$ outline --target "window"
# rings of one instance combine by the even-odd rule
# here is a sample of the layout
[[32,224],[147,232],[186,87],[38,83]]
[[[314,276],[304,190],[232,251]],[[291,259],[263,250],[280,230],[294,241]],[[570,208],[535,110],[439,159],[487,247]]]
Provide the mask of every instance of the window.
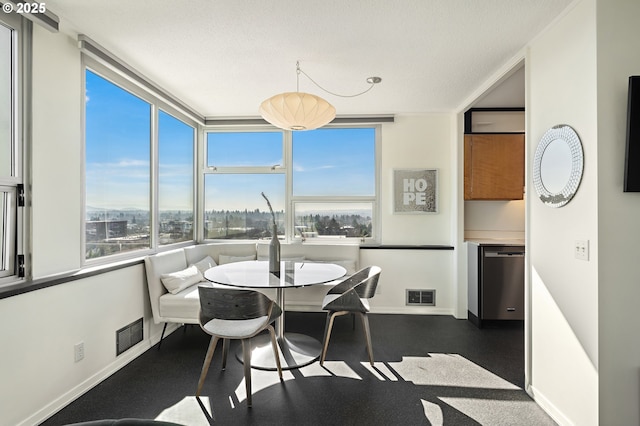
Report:
[[375,128],[342,128],[340,129],[324,129],[302,132],[293,132],[292,136],[293,146],[293,196],[375,196]]
[[0,68],[0,149],[2,153],[0,157],[0,176],[7,177],[13,176],[13,150],[14,140],[13,136],[14,108],[14,44],[14,31],[0,23],[0,59],[1,63]]
[[21,57],[22,29],[20,19],[17,15],[2,15],[0,19],[0,284],[13,281],[17,277],[24,277],[24,270],[23,257],[19,255],[22,243],[22,212],[20,208],[23,193],[21,125],[20,108],[22,97],[21,84],[20,80],[22,76]]
[[162,245],[194,241],[194,175],[196,131],[195,124],[149,93],[129,83],[85,57],[87,68],[85,74],[85,259],[92,259],[154,249]]
[[341,127],[299,132],[265,131],[211,131],[207,133],[207,151],[204,181],[205,216],[204,239],[257,239],[269,237],[271,218],[266,202],[261,196],[261,191],[267,195],[274,209],[279,235],[294,239],[332,240],[349,238],[374,239],[377,207],[377,163],[378,127]]
[[159,245],[171,244],[194,239],[194,230],[193,226],[194,216],[194,178],[193,173],[195,134],[195,129],[164,111],[160,111],[159,115],[158,136],[158,171],[159,187],[158,195],[159,213]]
[[280,132],[247,132],[231,133],[226,132],[222,133],[208,133],[207,138],[207,150],[208,156],[207,165],[214,168],[223,167],[262,167],[267,166],[282,165],[283,159],[283,134]]
[[2,242],[0,249],[0,278],[16,275],[16,234],[17,222],[16,187],[8,186],[0,186],[0,242]]
[[272,231],[270,225],[273,219],[268,209],[267,204],[261,193],[267,196],[273,208],[279,235],[285,235],[285,175],[283,165],[283,132],[209,132],[207,136],[207,173],[204,180],[204,202],[205,208],[204,239],[257,239],[270,237]]
[[305,132],[293,132],[292,137],[293,177],[293,207],[295,238],[309,238],[344,237],[369,238],[373,237],[373,220],[376,201],[376,128],[345,128],[333,129],[329,128]]
[[150,153],[151,105],[91,71],[86,71],[86,125],[85,146],[86,223],[85,231],[87,259],[150,247]]

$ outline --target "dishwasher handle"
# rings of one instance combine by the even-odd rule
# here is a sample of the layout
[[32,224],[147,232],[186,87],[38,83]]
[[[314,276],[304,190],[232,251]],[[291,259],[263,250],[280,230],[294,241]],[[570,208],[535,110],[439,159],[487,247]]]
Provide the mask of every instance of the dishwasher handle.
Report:
[[520,257],[524,257],[525,253],[522,251],[506,251],[502,252],[490,251],[485,251],[484,253],[484,257],[487,258],[507,258]]

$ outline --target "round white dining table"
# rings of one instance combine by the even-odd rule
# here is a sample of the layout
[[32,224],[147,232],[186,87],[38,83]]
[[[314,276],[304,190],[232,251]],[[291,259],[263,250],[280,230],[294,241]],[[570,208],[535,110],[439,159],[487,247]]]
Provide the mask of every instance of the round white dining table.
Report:
[[[217,266],[205,271],[204,277],[213,283],[245,288],[258,289],[276,289],[276,301],[282,310],[282,315],[277,319],[275,324],[276,336],[281,352],[280,356],[283,370],[301,367],[312,363],[319,357],[322,347],[321,342],[310,336],[297,333],[284,333],[285,309],[284,290],[288,288],[296,288],[326,283],[343,277],[346,273],[346,268],[335,264],[298,261],[281,261],[279,275],[269,272],[269,262],[255,260],[230,263]],[[262,334],[252,339],[252,348],[251,367],[267,370],[276,370],[276,364],[268,335]],[[242,352],[238,351],[237,356],[242,362]]]

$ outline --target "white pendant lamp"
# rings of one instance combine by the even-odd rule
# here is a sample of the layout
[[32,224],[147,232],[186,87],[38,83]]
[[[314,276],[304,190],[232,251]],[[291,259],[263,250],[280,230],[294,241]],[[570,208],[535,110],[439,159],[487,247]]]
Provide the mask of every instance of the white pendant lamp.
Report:
[[285,92],[274,96],[263,101],[260,106],[259,111],[262,117],[267,121],[277,127],[288,130],[311,130],[321,127],[325,125],[335,118],[336,112],[335,107],[325,100],[312,94],[301,92]]
[[334,119],[336,115],[335,107],[319,96],[299,91],[299,76],[301,72],[317,86],[328,93],[338,96],[347,97],[358,96],[367,92],[376,84],[382,80],[378,77],[370,77],[366,80],[370,85],[369,89],[355,95],[339,95],[328,91],[320,86],[303,71],[296,62],[297,83],[296,92],[287,92],[278,94],[267,99],[260,104],[259,111],[261,115],[266,121],[279,128],[292,131],[309,130],[320,128]]

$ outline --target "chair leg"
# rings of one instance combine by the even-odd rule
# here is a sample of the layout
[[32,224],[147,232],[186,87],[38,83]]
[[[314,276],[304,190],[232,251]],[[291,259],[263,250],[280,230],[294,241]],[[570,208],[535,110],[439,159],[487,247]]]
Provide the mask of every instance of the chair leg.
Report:
[[244,366],[244,372],[246,388],[247,400],[248,407],[252,406],[251,381],[251,343],[250,339],[242,339],[243,358]]
[[323,347],[321,356],[320,365],[323,366],[328,348],[328,345],[335,317],[342,315],[348,314],[350,312],[342,311],[330,311],[327,313],[327,317],[323,342]]
[[283,379],[281,363],[279,355],[277,343],[275,333],[274,327],[270,325],[266,328],[268,328],[271,338],[272,346],[279,376],[280,380],[282,381]]
[[229,339],[223,339],[223,355],[222,366],[222,370],[225,370],[226,366],[227,359],[228,355],[229,345]]
[[196,393],[196,396],[199,396],[205,380],[212,358],[217,342],[219,338],[215,336],[213,336],[210,341],[209,347],[207,351],[200,376]]
[[367,345],[367,349],[371,366],[374,366],[374,359],[373,355],[371,339],[370,332],[368,317],[366,313],[359,313],[361,317],[365,335]]
[[323,346],[321,355],[320,364],[322,366],[325,360],[327,349],[333,323],[333,312],[328,312],[327,315],[324,335],[323,342]]
[[161,335],[160,342],[159,340],[158,348],[157,350],[159,351],[161,346],[164,335],[168,324],[169,323],[165,322],[164,325]]

